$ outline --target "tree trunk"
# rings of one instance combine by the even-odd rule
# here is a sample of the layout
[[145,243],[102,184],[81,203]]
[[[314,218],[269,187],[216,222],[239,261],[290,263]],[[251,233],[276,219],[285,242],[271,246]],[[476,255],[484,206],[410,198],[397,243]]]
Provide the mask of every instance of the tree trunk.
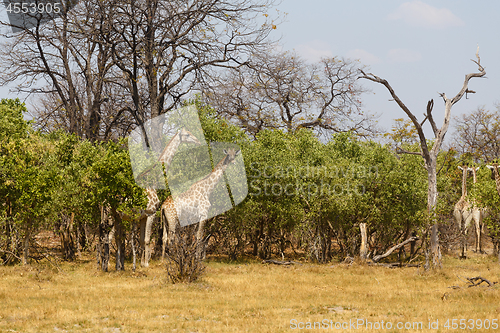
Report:
[[431,158],[431,161],[426,166],[428,173],[428,210],[431,228],[430,243],[430,251],[432,263],[433,268],[438,268],[442,267],[441,258],[441,253],[439,243],[438,226],[436,218],[435,210],[437,205],[437,197],[438,193],[437,188],[437,165],[436,158]]
[[82,222],[77,222],[76,225],[76,247],[77,255],[80,259],[81,253],[86,247],[87,239],[86,235],[85,224]]
[[141,246],[142,250],[141,261],[141,266],[145,267],[149,267],[149,261],[151,257],[151,236],[152,226],[156,215],[150,215],[141,220]]
[[[11,232],[12,228],[11,215],[11,207],[9,199],[7,197],[7,207],[6,211],[5,228],[5,239],[6,241],[4,247],[7,251],[12,251],[12,242],[13,244],[11,237],[12,237]],[[7,253],[4,252],[1,257],[5,265],[9,260],[9,257],[7,257]]]
[[116,266],[115,264],[116,271],[124,270],[125,252],[125,240],[124,229],[121,217],[117,212],[116,209],[112,208],[113,217],[114,219],[115,238],[116,248],[117,246],[116,255]]
[[360,226],[361,237],[360,256],[360,257],[362,260],[366,260],[368,251],[367,244],[367,240],[366,223],[360,223],[359,228]]
[[30,235],[30,228],[32,223],[31,218],[28,218],[26,222],[27,222],[27,225],[25,231],[23,242],[23,249],[22,264],[24,265],[28,265],[29,263],[29,257]]
[[109,222],[109,215],[108,208],[101,206],[101,220],[99,226],[99,249],[98,253],[99,257],[97,262],[100,263],[101,269],[106,272],[108,271],[109,257],[110,251],[109,240],[109,236],[111,229]]
[[133,261],[133,265],[132,270],[135,271],[136,269],[136,252],[135,241],[136,227],[136,223],[134,222],[132,222],[132,228],[130,241],[131,243],[132,253]]
[[71,215],[62,214],[60,219],[61,223],[59,227],[59,233],[61,241],[61,244],[63,252],[63,256],[65,260],[73,260],[75,257],[75,245],[73,239],[73,229],[74,213],[71,213]]
[[163,227],[161,223],[157,223],[155,229],[156,236],[155,245],[153,252],[154,252],[155,258],[163,257],[163,251],[162,253],[163,247]]

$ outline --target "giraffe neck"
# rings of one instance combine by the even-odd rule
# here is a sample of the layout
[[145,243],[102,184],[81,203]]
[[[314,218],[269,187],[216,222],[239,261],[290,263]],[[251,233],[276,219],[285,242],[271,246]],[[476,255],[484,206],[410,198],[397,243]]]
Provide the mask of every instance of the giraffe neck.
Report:
[[[476,170],[473,166],[473,168],[471,168],[471,170],[473,177],[473,184],[476,184],[477,182],[477,177]],[[476,207],[478,207],[479,203],[474,197],[472,200],[473,205]]]
[[173,158],[175,152],[180,144],[180,134],[179,136],[180,131],[178,131],[170,140],[167,144],[163,151],[160,155],[158,161],[164,164],[165,168],[167,168],[170,164]]
[[148,201],[147,206],[145,212],[147,215],[151,215],[156,213],[156,211],[161,203],[158,197],[156,190],[153,188],[146,188],[145,190]]
[[467,167],[464,167],[462,179],[462,198],[465,198],[467,195],[466,181],[467,177]]
[[228,165],[226,162],[227,157],[226,157],[217,164],[217,165],[209,175],[203,179],[199,181],[197,185],[200,187],[204,188],[203,192],[208,196],[209,196],[222,177],[224,172],[226,169]]
[[495,179],[496,187],[498,193],[500,196],[500,176],[498,170],[498,165],[494,165],[493,168],[494,175]]

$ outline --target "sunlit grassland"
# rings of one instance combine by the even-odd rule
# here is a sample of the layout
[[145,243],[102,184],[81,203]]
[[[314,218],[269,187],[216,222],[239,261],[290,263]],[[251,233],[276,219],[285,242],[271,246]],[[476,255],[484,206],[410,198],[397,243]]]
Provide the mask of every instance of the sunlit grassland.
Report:
[[[361,319],[375,323],[423,322],[423,329],[418,332],[430,331],[427,323],[439,320],[440,332],[451,331],[443,328],[446,319],[489,319],[500,318],[500,285],[467,288],[467,277],[481,276],[493,282],[500,281],[500,265],[495,257],[472,254],[471,258],[462,261],[449,257],[444,258],[444,269],[426,272],[421,268],[402,268],[392,269],[356,263],[349,266],[344,264],[319,265],[307,263],[284,266],[262,264],[258,261],[228,262],[212,258],[208,260],[206,273],[200,281],[192,284],[170,284],[167,280],[164,266],[159,262],[152,262],[151,267],[132,272],[129,264],[124,272],[101,273],[93,261],[78,261],[74,263],[60,263],[60,270],[46,262],[30,266],[0,267],[0,332],[82,332],[248,332],[347,331],[332,329],[302,330],[292,328],[295,323],[321,322],[342,323]],[[391,333],[401,330],[378,330]],[[476,329],[473,331],[498,331],[494,330]],[[453,290],[450,286],[462,287]]]

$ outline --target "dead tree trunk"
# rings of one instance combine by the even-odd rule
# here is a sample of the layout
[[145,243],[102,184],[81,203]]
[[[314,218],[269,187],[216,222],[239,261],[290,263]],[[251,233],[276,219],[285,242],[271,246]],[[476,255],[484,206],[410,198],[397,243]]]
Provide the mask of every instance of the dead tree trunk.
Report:
[[366,223],[360,223],[361,240],[360,253],[360,257],[362,260],[366,260],[368,251],[367,242],[367,236],[366,227]]
[[[445,104],[444,117],[442,127],[438,128],[433,118],[432,111],[434,103],[431,99],[427,105],[427,112],[423,121],[419,122],[416,117],[398,97],[387,80],[381,78],[370,73],[366,73],[361,70],[362,76],[359,77],[384,85],[388,89],[393,99],[412,121],[417,131],[419,137],[421,150],[420,152],[411,152],[399,149],[397,153],[405,153],[419,155],[423,157],[425,164],[425,168],[428,174],[428,206],[430,235],[430,250],[432,258],[432,264],[434,268],[441,267],[441,255],[439,245],[439,237],[437,227],[437,220],[435,214],[438,193],[437,188],[437,157],[448,129],[451,118],[451,108],[455,104],[467,93],[475,93],[468,89],[468,83],[472,77],[482,77],[486,74],[485,69],[480,65],[479,47],[476,53],[477,60],[472,60],[478,67],[479,72],[467,74],[460,92],[454,98],[449,98],[443,93],[439,94],[443,99]],[[433,148],[429,148],[423,129],[423,125],[428,119],[435,137]]]

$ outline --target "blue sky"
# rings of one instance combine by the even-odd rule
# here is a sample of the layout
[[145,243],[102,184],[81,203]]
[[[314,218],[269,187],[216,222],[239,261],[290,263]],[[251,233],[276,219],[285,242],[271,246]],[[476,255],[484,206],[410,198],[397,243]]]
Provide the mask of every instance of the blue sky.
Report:
[[[477,92],[456,104],[452,110],[453,116],[469,112],[483,106],[493,110],[500,99],[498,92],[500,85],[500,2],[496,1],[363,1],[359,0],[339,1],[311,0],[307,1],[283,0],[278,8],[287,14],[286,21],[277,28],[282,35],[282,43],[287,50],[293,50],[306,59],[314,61],[323,56],[336,56],[357,59],[370,67],[369,71],[378,76],[387,79],[405,104],[421,119],[429,99],[435,100],[434,113],[441,126],[444,104],[438,93],[444,92],[449,97],[455,96],[461,88],[466,74],[477,71],[477,66],[469,59],[474,59],[478,43],[480,48],[481,64],[485,67],[487,79],[472,79],[468,87]],[[389,130],[393,119],[405,116],[382,85],[362,79],[363,86],[372,90],[362,98],[365,109],[381,115],[379,125]]]
[[[434,113],[439,125],[442,120],[443,104],[438,92],[444,92],[449,97],[454,96],[461,89],[465,74],[477,71],[477,66],[469,60],[475,57],[476,48],[479,43],[482,66],[486,67],[487,79],[473,79],[468,87],[477,93],[461,100],[452,110],[453,115],[467,113],[479,107],[494,109],[500,98],[498,91],[500,87],[500,19],[500,1],[408,1],[382,0],[378,1],[358,0],[343,1],[321,0],[283,0],[278,7],[279,11],[287,14],[285,22],[278,26],[277,33],[282,36],[281,42],[285,50],[294,50],[308,61],[315,61],[324,56],[336,56],[360,60],[364,64],[370,66],[369,71],[389,81],[399,96],[416,115],[421,118],[429,99],[435,99]],[[379,124],[382,128],[389,129],[394,118],[406,117],[394,102],[389,101],[390,96],[383,86],[363,79],[362,85],[372,91],[362,97],[365,110],[381,115]],[[0,87],[0,97],[17,97],[9,94],[8,87]],[[6,11],[1,11],[0,16],[4,16]]]

